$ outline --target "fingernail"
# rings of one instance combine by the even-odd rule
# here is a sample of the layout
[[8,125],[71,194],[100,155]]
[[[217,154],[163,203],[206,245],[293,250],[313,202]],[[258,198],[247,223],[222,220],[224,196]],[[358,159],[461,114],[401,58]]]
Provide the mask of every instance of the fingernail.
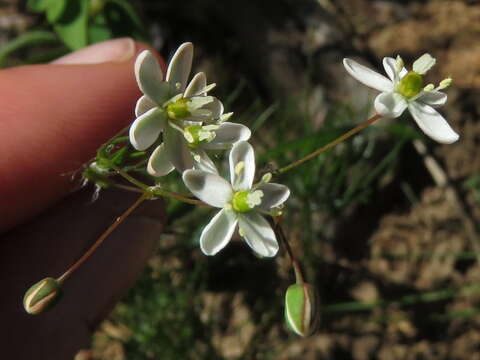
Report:
[[52,61],[52,64],[96,64],[106,62],[121,62],[126,61],[132,58],[135,52],[135,41],[130,38],[120,38],[118,39],[110,40],[95,44],[71,53]]

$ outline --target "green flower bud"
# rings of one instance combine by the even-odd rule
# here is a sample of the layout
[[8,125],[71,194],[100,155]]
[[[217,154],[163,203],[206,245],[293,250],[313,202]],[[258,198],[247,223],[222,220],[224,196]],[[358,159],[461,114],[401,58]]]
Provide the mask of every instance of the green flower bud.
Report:
[[179,99],[179,100],[169,103],[166,108],[167,113],[169,117],[169,118],[177,120],[182,119],[191,115],[191,114],[188,108],[188,100],[184,98]]
[[407,98],[411,98],[418,94],[422,91],[423,87],[423,76],[415,72],[411,71],[405,76],[401,79],[397,87],[396,91],[402,95]]
[[60,293],[60,289],[61,285],[57,280],[53,278],[48,277],[43,279],[35,284],[25,293],[23,301],[24,308],[27,313],[36,315],[41,313],[47,310],[54,305],[57,300]]
[[314,331],[318,317],[317,315],[318,311],[318,297],[313,287],[306,283],[302,284],[295,284],[290,286],[287,290],[285,297],[285,319],[288,326],[295,333],[303,337],[310,335]]

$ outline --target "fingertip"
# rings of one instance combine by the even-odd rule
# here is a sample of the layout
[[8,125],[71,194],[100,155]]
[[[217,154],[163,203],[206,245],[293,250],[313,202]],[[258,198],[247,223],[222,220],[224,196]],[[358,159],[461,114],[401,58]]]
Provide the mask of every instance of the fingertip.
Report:
[[[95,154],[98,147],[134,119],[134,104],[141,94],[136,84],[133,68],[135,55],[146,49],[154,50],[146,44],[135,42],[133,51],[128,60],[116,61],[102,61],[98,63],[76,64],[72,58],[51,64],[18,67],[0,71],[0,154],[0,172],[2,176],[0,180],[0,231],[36,213],[69,192],[73,185],[68,174],[78,169]],[[158,54],[154,52],[163,66],[163,61]],[[77,60],[85,56],[85,51]],[[117,40],[117,44],[126,45]]]

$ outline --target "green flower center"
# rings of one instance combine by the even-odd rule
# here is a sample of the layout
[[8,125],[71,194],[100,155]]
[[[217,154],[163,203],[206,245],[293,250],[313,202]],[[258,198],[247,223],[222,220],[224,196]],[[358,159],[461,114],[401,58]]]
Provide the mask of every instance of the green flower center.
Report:
[[237,212],[241,213],[250,211],[256,206],[261,204],[261,198],[264,196],[263,191],[259,190],[250,191],[246,190],[237,192],[233,195],[232,204],[232,208]]
[[204,140],[200,140],[200,131],[202,130],[202,126],[200,125],[193,125],[185,128],[184,131],[189,134],[187,135],[190,141],[187,143],[190,148],[195,148],[199,146],[202,142],[207,142]]
[[188,108],[188,100],[184,98],[175,101],[168,104],[166,108],[167,113],[169,118],[177,120],[182,119],[191,115],[191,114]]
[[235,211],[240,212],[247,212],[253,209],[254,208],[250,206],[248,202],[248,197],[250,193],[249,191],[239,191],[234,194],[232,202],[232,206]]
[[405,97],[409,99],[415,96],[421,92],[423,88],[423,76],[411,70],[408,74],[401,79],[397,86],[396,91]]

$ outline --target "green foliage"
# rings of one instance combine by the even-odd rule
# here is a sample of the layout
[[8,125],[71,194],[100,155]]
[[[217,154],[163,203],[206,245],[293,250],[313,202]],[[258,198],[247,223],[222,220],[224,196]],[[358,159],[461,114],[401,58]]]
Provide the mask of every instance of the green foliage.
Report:
[[[44,51],[47,55],[40,59],[27,56],[26,63],[33,63],[39,61],[49,61],[61,54],[72,50],[76,50],[94,43],[114,38],[127,36],[142,41],[146,41],[145,30],[141,20],[131,2],[127,0],[28,0],[27,7],[30,11],[41,14],[45,21],[36,29],[21,35],[2,48],[0,52],[0,66],[5,66],[6,59],[14,53],[21,49],[48,45]],[[49,50],[54,45],[62,48],[61,52],[55,49]]]
[[[203,358],[216,359],[215,354],[210,343],[208,325],[201,322],[197,310],[202,308],[203,304],[200,296],[205,280],[205,268],[203,260],[192,264],[187,277],[182,269],[162,269],[162,265],[154,271],[145,272],[135,288],[127,296],[123,304],[117,307],[113,317],[118,321],[128,326],[132,331],[132,336],[125,345],[127,359],[156,359],[175,360],[180,359]],[[175,286],[171,283],[175,277]]]

